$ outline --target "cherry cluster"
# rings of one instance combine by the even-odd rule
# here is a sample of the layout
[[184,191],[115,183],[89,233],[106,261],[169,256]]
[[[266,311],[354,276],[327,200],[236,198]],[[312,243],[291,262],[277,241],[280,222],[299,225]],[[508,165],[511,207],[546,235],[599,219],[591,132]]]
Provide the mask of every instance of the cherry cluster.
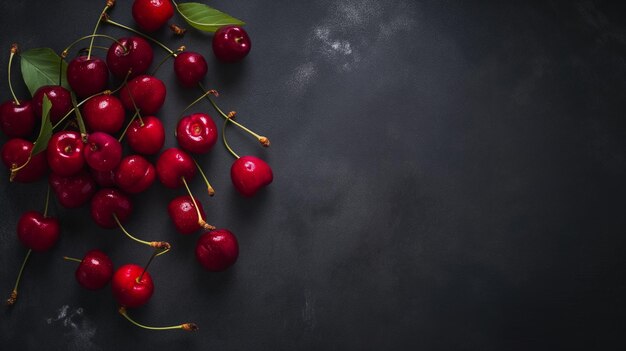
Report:
[[[70,90],[60,84],[40,86],[30,100],[17,98],[9,81],[9,86],[13,99],[0,104],[0,129],[10,138],[0,150],[2,162],[9,169],[11,182],[30,183],[47,177],[49,185],[43,212],[29,211],[23,214],[17,225],[17,237],[28,250],[8,304],[16,303],[19,280],[31,251],[42,252],[52,249],[62,233],[60,221],[47,213],[50,194],[54,194],[59,204],[69,209],[89,205],[92,220],[102,228],[118,228],[131,239],[154,249],[147,265],[125,264],[115,270],[110,258],[102,251],[95,249],[86,253],[82,259],[63,257],[79,263],[75,276],[80,285],[89,290],[103,289],[111,281],[113,294],[120,306],[119,312],[135,325],[150,329],[176,329],[195,330],[195,324],[189,323],[168,327],[150,327],[137,323],[128,316],[127,309],[143,306],[152,296],[154,286],[148,268],[153,259],[169,251],[172,247],[168,242],[142,240],[129,233],[123,226],[131,217],[133,206],[131,195],[139,194],[150,188],[157,178],[167,188],[185,188],[187,193],[171,200],[166,210],[179,234],[187,235],[205,230],[197,242],[195,253],[198,262],[208,271],[222,271],[233,265],[239,256],[237,238],[228,229],[218,229],[207,223],[202,203],[191,193],[189,182],[200,172],[211,197],[214,191],[203,171],[192,155],[210,153],[218,139],[218,129],[211,116],[203,112],[182,116],[198,102],[207,99],[223,119],[222,137],[225,147],[236,159],[231,168],[231,177],[234,186],[243,197],[251,197],[274,180],[270,165],[257,157],[237,155],[229,145],[224,134],[227,124],[233,124],[252,135],[265,147],[269,146],[269,139],[250,130],[235,120],[236,112],[224,113],[213,100],[220,95],[214,90],[206,90],[202,84],[208,69],[207,62],[201,54],[181,48],[173,50],[144,33],[162,28],[175,13],[171,0],[134,0],[132,14],[140,30],[113,21],[108,12],[116,2],[108,0],[92,34],[76,40],[59,55],[61,60],[66,59],[73,47],[84,40],[90,40],[89,47],[80,51],[67,65],[66,78]],[[178,147],[164,150],[165,132],[163,124],[157,115],[166,100],[166,84],[154,75],[168,58],[173,58],[175,75],[182,88],[199,88],[203,94],[182,112],[175,131]],[[220,61],[236,62],[244,58],[250,50],[250,39],[245,30],[236,24],[218,28],[213,37],[213,52]],[[101,22],[131,31],[132,36],[116,39],[97,32]],[[104,60],[93,55],[95,38],[112,40]],[[152,66],[154,55],[152,44],[163,48],[167,55],[151,74],[147,73]],[[110,74],[120,83],[116,89],[109,90]],[[11,47],[9,73],[14,56],[19,54],[16,44]],[[35,141],[30,141],[37,129],[41,132]],[[156,156],[156,164],[150,163],[149,156]],[[130,153],[124,154],[124,140]],[[46,136],[46,125],[52,126]]]

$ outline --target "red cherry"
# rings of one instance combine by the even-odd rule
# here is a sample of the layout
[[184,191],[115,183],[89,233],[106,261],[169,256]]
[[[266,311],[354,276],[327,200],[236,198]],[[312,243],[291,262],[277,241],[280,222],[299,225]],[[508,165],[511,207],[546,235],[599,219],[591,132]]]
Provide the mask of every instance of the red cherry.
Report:
[[79,265],[75,273],[76,279],[80,285],[89,290],[99,290],[106,286],[112,278],[113,274],[113,264],[110,258],[106,254],[99,250],[91,250],[86,253]]
[[82,108],[83,116],[87,127],[92,131],[97,131],[114,134],[120,131],[124,124],[125,115],[125,111],[121,101],[115,96],[108,94],[94,96],[86,102]]
[[[153,294],[154,288],[153,282],[149,272],[145,271],[143,267],[133,264],[128,264],[119,268],[114,274],[112,282],[112,291],[115,298],[120,305],[129,308],[135,308],[146,304]],[[138,279],[141,275],[141,280]]]
[[259,189],[270,184],[273,179],[273,175],[272,170],[268,164],[259,158],[251,156],[243,156],[236,160],[231,167],[231,179],[235,187],[242,196],[251,197],[255,195]]
[[85,98],[105,90],[108,83],[108,70],[105,62],[97,57],[91,56],[88,60],[86,56],[78,56],[69,63],[67,70],[67,79],[72,89],[78,97]]
[[18,171],[14,177],[14,181],[24,183],[35,182],[45,175],[48,169],[47,161],[44,153],[40,153],[32,157],[29,162],[28,159],[34,144],[29,141],[17,138],[13,138],[3,145],[1,152],[2,160],[5,166],[10,170],[15,167],[23,166],[28,161],[28,165]]
[[216,125],[208,114],[200,113],[196,113],[185,117],[180,120],[177,126],[177,140],[180,147],[186,151],[193,153],[206,153],[211,150],[217,141],[218,133]]
[[92,176],[87,171],[83,170],[76,174],[68,177],[64,177],[54,173],[50,174],[49,179],[49,183],[59,202],[63,207],[70,208],[77,208],[81,206],[91,199],[96,190],[96,184]]
[[131,72],[129,77],[132,78],[145,73],[151,65],[153,60],[153,50],[149,43],[144,39],[137,36],[126,38],[122,38],[117,41],[120,43],[113,43],[107,53],[106,61],[109,69],[114,76],[119,79],[124,79],[130,70]]
[[135,0],[132,9],[132,16],[142,30],[148,32],[152,32],[162,27],[174,14],[174,9],[170,1],[171,0]]
[[89,135],[87,140],[87,144],[84,150],[84,157],[87,163],[90,167],[99,171],[111,171],[117,167],[122,157],[122,148],[120,142],[115,138],[108,134],[100,132],[96,132]]
[[131,194],[136,194],[145,191],[151,186],[155,179],[156,173],[154,166],[147,160],[141,156],[137,155],[132,155],[124,158],[119,165],[115,172],[115,180],[119,188]]
[[163,185],[169,188],[177,188],[183,185],[182,178],[184,177],[186,181],[192,180],[196,173],[196,167],[191,157],[185,152],[176,148],[170,148],[163,152],[158,159],[156,168],[158,177]]
[[241,26],[228,25],[230,26],[223,26],[217,30],[213,37],[212,44],[214,54],[221,61],[230,63],[240,61],[246,56],[247,56],[251,48],[251,41],[246,31]]
[[219,229],[204,234],[198,239],[195,252],[196,257],[199,263],[208,271],[217,272],[225,270],[234,264],[237,260],[239,251],[237,239],[231,232],[225,229]]
[[61,131],[54,134],[49,141],[47,149],[47,159],[51,169],[55,173],[62,176],[69,176],[78,173],[83,167],[85,162],[83,154],[84,145],[81,136],[78,132],[70,131]]
[[116,186],[115,179],[115,173],[113,170],[107,171],[98,171],[92,168],[91,167],[90,172],[97,185],[101,187],[114,187]]
[[204,57],[198,53],[185,51],[177,55],[174,62],[174,71],[181,85],[188,88],[195,87],[205,76],[208,70],[208,66]]
[[159,79],[155,77],[147,75],[141,75],[129,81],[120,91],[120,98],[124,107],[130,111],[135,111],[133,100],[143,115],[153,115],[160,110],[165,100],[166,94],[166,88],[163,82]]
[[20,217],[17,227],[17,234],[19,239],[24,246],[34,251],[41,252],[47,251],[53,247],[59,239],[60,231],[60,226],[59,222],[56,218],[48,217],[44,217],[42,214],[35,211],[28,211]]
[[36,124],[36,118],[32,104],[32,102],[27,100],[21,101],[19,106],[14,100],[8,100],[0,105],[0,128],[9,138],[22,137],[28,137],[32,135]]
[[149,155],[158,153],[164,145],[165,133],[163,125],[159,119],[153,116],[142,117],[143,123],[143,127],[140,120],[136,120],[132,122],[127,132],[126,137],[129,145],[132,150],[140,154]]
[[35,116],[40,120],[42,116],[43,102],[44,95],[47,95],[51,103],[50,115],[50,119],[53,124],[58,123],[73,107],[70,92],[62,86],[54,85],[48,85],[40,88],[36,91],[33,97],[33,104]]
[[[202,228],[202,227],[199,223],[197,212],[194,203],[189,195],[185,195],[174,198],[168,205],[168,213],[179,233],[186,235],[192,234]],[[206,217],[204,210],[200,201],[196,198],[196,202],[201,213],[203,219],[207,218]]]
[[93,196],[91,203],[91,214],[94,222],[104,228],[110,229],[118,226],[114,219],[113,215],[115,214],[121,223],[125,222],[130,216],[132,212],[132,204],[129,197],[116,189],[102,189]]

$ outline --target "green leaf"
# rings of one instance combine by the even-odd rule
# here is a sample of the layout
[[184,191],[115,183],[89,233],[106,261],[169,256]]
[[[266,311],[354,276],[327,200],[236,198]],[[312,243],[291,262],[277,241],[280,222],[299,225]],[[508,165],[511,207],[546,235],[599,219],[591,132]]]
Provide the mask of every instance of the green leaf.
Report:
[[224,13],[201,3],[184,3],[178,4],[174,3],[178,11],[188,24],[199,30],[207,32],[215,32],[221,27],[227,25],[244,25],[245,23]]
[[49,99],[47,95],[44,94],[42,106],[42,121],[40,131],[38,136],[31,151],[31,157],[36,155],[46,149],[53,132],[53,127],[50,118],[50,111],[52,104]]
[[59,85],[59,75],[61,75],[61,85],[69,90],[69,85],[66,77],[67,63],[50,48],[36,48],[25,51],[20,54],[21,60],[21,69],[23,78],[32,96],[38,88],[47,85]]

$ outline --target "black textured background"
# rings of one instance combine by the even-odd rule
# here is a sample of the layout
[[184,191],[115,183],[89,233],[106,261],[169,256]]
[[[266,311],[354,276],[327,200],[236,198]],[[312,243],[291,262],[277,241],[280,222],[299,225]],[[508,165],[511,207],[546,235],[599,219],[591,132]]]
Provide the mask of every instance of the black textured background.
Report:
[[[157,290],[148,305],[131,312],[138,320],[157,325],[194,320],[202,329],[197,333],[143,331],[119,317],[109,289],[95,293],[82,290],[73,279],[74,265],[60,259],[64,255],[80,256],[95,246],[111,254],[115,264],[144,263],[150,251],[125,239],[119,230],[101,230],[91,223],[87,209],[65,210],[53,201],[51,211],[63,221],[63,239],[51,253],[34,255],[26,270],[17,306],[0,312],[0,337],[3,350],[159,349],[248,350],[396,349],[453,350],[624,349],[626,266],[624,255],[626,143],[625,113],[626,27],[623,8],[610,1],[530,2],[472,1],[278,0],[274,1],[210,1],[211,5],[246,21],[254,48],[243,64],[226,66],[216,63],[210,48],[211,36],[190,31],[184,39],[175,39],[165,30],[156,35],[174,48],[183,44],[206,55],[210,66],[207,84],[223,93],[218,101],[225,110],[237,109],[240,121],[271,137],[273,146],[266,151],[235,128],[229,129],[231,143],[243,154],[255,154],[269,161],[275,172],[274,184],[253,200],[240,199],[229,182],[231,158],[221,145],[201,160],[217,190],[215,198],[202,197],[209,221],[232,230],[240,240],[240,259],[230,271],[216,275],[202,271],[192,254],[196,238],[177,235],[166,213],[166,203],[184,190],[171,191],[157,184],[135,200],[136,209],[128,228],[139,237],[172,241],[174,251],[156,260],[151,269]],[[105,1],[50,0],[0,2],[0,67],[6,67],[10,43],[19,42],[23,49],[46,46],[60,51],[73,39],[89,33]],[[46,184],[8,184],[8,171],[0,172],[0,292],[8,294],[25,251],[15,237],[16,222],[23,211],[42,208]],[[178,88],[170,64],[158,73],[168,86],[167,104],[158,115],[172,132],[179,112],[199,93]],[[132,25],[129,0],[120,0],[111,17]],[[15,83],[22,97],[28,94],[16,73]],[[121,37],[125,32],[105,26],[102,31]],[[3,101],[9,98],[6,83],[0,84]],[[204,189],[198,178],[192,186],[200,194]],[[217,117],[206,103],[199,108]],[[176,144],[170,132],[165,145]],[[164,54],[155,47],[155,61]]]

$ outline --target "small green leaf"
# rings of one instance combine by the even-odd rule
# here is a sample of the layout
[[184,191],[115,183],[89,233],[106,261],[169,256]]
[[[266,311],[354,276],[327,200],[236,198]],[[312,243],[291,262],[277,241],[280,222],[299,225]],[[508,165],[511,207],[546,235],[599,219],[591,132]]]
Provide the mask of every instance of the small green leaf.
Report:
[[[64,87],[69,90],[69,85],[66,77],[67,63],[50,48],[36,48],[25,51],[20,54],[21,60],[21,69],[23,78],[31,94],[34,95],[36,90],[45,85],[58,85],[59,83]],[[61,78],[59,81],[59,74]]]
[[188,24],[199,30],[207,32],[215,32],[221,27],[227,25],[244,25],[245,23],[224,13],[201,3],[184,3],[178,4],[174,3],[178,11]]
[[47,149],[48,143],[51,137],[53,132],[53,128],[52,124],[50,120],[50,111],[52,104],[49,99],[47,95],[44,94],[42,105],[42,121],[40,131],[38,136],[31,151],[31,157],[36,155],[41,152]]

